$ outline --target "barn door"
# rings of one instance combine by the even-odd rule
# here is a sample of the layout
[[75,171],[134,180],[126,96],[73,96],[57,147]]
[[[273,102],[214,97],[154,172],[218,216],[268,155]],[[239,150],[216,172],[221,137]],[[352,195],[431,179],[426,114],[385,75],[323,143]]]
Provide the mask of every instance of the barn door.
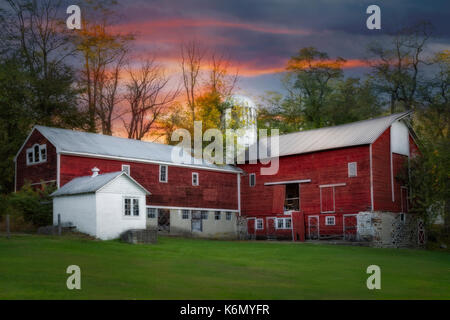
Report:
[[170,230],[170,210],[166,209],[159,209],[158,212],[158,230],[161,231],[165,231],[169,232]]
[[267,227],[266,231],[267,233],[267,237],[270,238],[276,237],[275,219],[276,218],[270,217],[272,218],[267,218]]
[[254,237],[256,236],[255,231],[255,218],[248,218],[247,221],[247,232],[249,236]]
[[343,234],[344,240],[348,240],[352,241],[356,239],[357,229],[357,219],[356,214],[349,214],[343,216]]
[[192,232],[202,232],[202,221],[201,212],[199,211],[192,211],[191,224],[191,228]]
[[309,239],[319,239],[320,233],[319,220],[319,216],[308,216],[308,235]]

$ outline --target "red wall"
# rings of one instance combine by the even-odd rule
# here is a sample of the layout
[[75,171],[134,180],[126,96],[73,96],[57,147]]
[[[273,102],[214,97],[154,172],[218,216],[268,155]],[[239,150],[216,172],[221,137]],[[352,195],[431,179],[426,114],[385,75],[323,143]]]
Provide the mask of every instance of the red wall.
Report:
[[[354,213],[370,209],[370,171],[369,146],[354,147],[290,156],[280,157],[279,164],[279,170],[276,175],[264,176],[260,175],[261,164],[252,164],[238,165],[247,173],[256,173],[256,187],[250,187],[248,176],[243,176],[241,180],[241,196],[242,214],[247,215],[272,215],[280,212],[279,196],[284,197],[284,192],[280,192],[281,186],[265,186],[264,183],[282,181],[311,179],[311,183],[300,183],[300,211],[306,214],[320,214],[320,189],[318,185],[343,183],[347,185],[335,188],[336,213]],[[348,162],[357,162],[357,177],[348,178]]]
[[[382,211],[401,212],[402,210],[401,188],[403,184],[398,178],[399,174],[406,168],[408,156],[392,153],[392,173],[394,189],[394,201],[392,201],[392,191],[390,148],[390,127],[372,144],[373,170],[374,204],[374,209],[377,211]],[[418,147],[410,136],[410,149],[411,157],[420,154]]]
[[[235,173],[227,173],[172,166],[168,166],[168,183],[163,183],[159,182],[159,164],[153,164],[114,160],[74,156],[66,155],[61,155],[60,166],[61,182],[61,186],[76,177],[90,175],[92,167],[98,167],[101,173],[120,171],[122,164],[126,164],[130,165],[130,173],[132,177],[148,190],[151,194],[147,200],[148,205],[183,207],[229,209],[235,210],[238,209],[237,200],[237,178]],[[199,186],[192,186],[192,172],[199,172]]]
[[[16,161],[17,168],[16,173],[16,189],[18,190],[28,181],[31,183],[38,183],[42,181],[49,181],[56,180],[57,164],[56,148],[38,131],[34,130],[30,137],[26,142],[23,148],[19,154]],[[46,144],[47,154],[47,161],[43,163],[27,165],[26,160],[26,150],[36,144]]]

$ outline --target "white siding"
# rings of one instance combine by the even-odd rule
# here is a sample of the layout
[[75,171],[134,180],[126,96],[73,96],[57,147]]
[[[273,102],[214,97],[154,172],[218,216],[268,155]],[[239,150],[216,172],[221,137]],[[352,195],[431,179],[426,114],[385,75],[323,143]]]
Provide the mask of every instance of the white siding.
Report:
[[143,192],[141,188],[140,188],[127,177],[124,174],[102,188],[97,192],[102,193],[112,193],[134,195],[139,195],[143,194]]
[[[122,232],[131,229],[146,229],[145,195],[142,191],[140,195],[132,194],[110,193],[98,192],[96,196],[97,206],[97,237],[104,240],[118,238]],[[127,196],[139,198],[139,216],[124,216],[123,209],[123,198]]]
[[61,223],[67,223],[71,222],[81,232],[94,236],[96,236],[96,230],[97,226],[96,219],[96,206],[95,193],[88,194],[74,195],[54,198],[53,203],[53,222],[55,226],[58,221],[58,214],[61,214]]
[[391,129],[391,140],[392,152],[403,155],[409,156],[409,131],[407,127],[403,122],[397,121],[392,124]]

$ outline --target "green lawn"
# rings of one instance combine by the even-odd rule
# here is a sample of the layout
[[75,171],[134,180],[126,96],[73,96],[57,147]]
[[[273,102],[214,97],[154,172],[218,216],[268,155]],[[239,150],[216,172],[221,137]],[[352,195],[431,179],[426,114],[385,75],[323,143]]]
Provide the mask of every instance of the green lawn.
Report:
[[[131,245],[113,241],[96,241],[71,237],[15,236],[9,240],[2,237],[0,241],[0,299],[382,299],[450,299],[450,253],[400,249],[379,249],[360,247],[292,243],[219,241],[175,238],[160,238],[158,245]],[[73,264],[80,265],[82,275],[81,290],[67,290],[66,285],[66,267]],[[366,285],[366,267],[371,264],[380,265],[382,290],[367,290]]]

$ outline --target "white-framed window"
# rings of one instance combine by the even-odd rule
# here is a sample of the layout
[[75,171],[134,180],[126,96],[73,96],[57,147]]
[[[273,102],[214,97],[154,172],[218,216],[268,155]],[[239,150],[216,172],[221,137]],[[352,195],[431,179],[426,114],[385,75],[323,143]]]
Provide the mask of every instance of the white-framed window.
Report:
[[146,208],[147,214],[147,218],[153,219],[156,218],[157,213],[157,209],[155,208],[148,207]]
[[206,211],[201,211],[201,219],[203,220],[207,220],[208,218],[208,212]]
[[189,219],[189,210],[182,210],[182,219],[187,220],[185,219]]
[[215,212],[215,220],[221,220],[221,212],[219,211],[220,212]]
[[42,163],[47,161],[47,153],[46,144],[41,145],[35,144],[34,146],[26,150],[26,161],[27,165]]
[[325,219],[326,225],[335,225],[335,216],[326,216]]
[[125,216],[139,216],[139,198],[125,197],[123,203],[123,211]]
[[124,172],[126,172],[129,176],[130,174],[130,165],[128,165],[122,164],[122,168],[121,171]]
[[276,228],[279,229],[291,229],[291,218],[276,218]]
[[226,212],[226,220],[232,220],[232,213],[230,212]]
[[255,229],[258,230],[263,230],[264,228],[264,220],[260,218],[259,218],[255,220]]
[[254,187],[256,184],[256,174],[254,173],[250,173],[249,178],[249,185],[250,187]]
[[405,223],[406,219],[406,217],[405,213],[400,213],[400,221],[401,223]]
[[348,165],[348,177],[356,177],[357,175],[357,162],[349,162]]
[[194,186],[198,186],[199,184],[199,174],[197,172],[193,172],[192,175],[192,185]]
[[168,166],[166,165],[160,165],[159,168],[159,182],[164,182],[164,183],[168,182]]

